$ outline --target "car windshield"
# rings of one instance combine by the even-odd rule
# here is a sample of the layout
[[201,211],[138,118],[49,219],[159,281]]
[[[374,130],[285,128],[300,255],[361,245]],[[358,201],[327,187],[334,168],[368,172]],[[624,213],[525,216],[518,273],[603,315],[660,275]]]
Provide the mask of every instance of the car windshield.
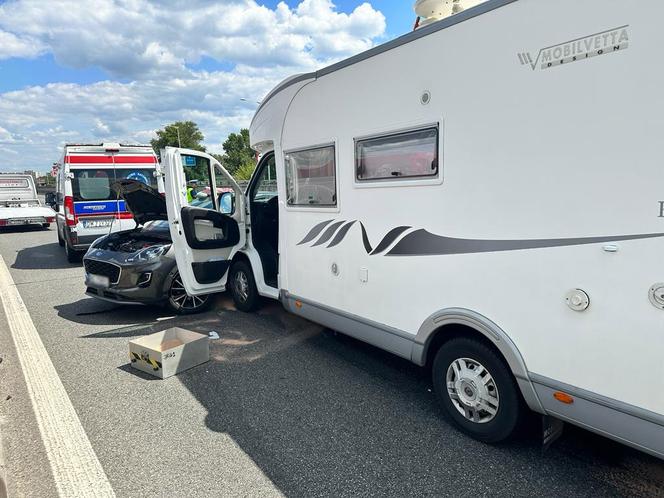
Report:
[[154,169],[146,168],[129,168],[123,169],[103,168],[96,168],[92,169],[73,169],[72,187],[74,199],[76,201],[107,200],[115,200],[115,195],[110,187],[113,182],[122,179],[131,179],[140,181],[154,188],[157,188],[157,182],[154,174]]
[[199,192],[195,198],[190,202],[190,206],[202,208],[207,209],[213,209],[212,203],[212,199],[207,193],[203,192]]

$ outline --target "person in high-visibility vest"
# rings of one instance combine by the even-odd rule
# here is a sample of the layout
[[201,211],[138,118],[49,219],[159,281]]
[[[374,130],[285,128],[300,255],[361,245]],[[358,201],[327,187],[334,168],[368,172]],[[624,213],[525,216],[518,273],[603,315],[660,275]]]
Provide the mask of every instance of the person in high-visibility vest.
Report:
[[187,201],[190,203],[196,198],[197,192],[195,188],[197,185],[197,180],[193,180],[188,182],[187,191]]

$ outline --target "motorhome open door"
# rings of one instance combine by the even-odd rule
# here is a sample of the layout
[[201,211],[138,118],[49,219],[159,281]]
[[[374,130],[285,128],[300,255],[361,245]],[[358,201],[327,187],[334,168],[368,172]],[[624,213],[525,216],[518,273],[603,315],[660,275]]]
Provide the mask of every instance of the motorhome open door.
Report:
[[224,291],[230,262],[237,250],[244,246],[246,238],[246,215],[244,194],[237,183],[215,158],[205,153],[193,150],[167,147],[161,154],[162,167],[165,177],[165,189],[168,218],[178,269],[187,294],[196,295]]

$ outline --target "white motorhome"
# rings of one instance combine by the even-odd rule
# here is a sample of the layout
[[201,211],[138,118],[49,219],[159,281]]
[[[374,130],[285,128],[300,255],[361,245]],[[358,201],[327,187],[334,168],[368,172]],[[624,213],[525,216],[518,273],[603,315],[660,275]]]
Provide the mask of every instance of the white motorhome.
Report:
[[55,219],[55,212],[50,208],[42,205],[38,197],[33,177],[29,175],[9,174],[0,174],[0,227],[36,225],[48,228]]
[[103,143],[101,144],[66,144],[59,167],[56,185],[56,201],[58,243],[64,247],[67,258],[70,262],[78,261],[93,241],[110,232],[129,230],[136,226],[132,215],[127,209],[123,200],[117,198],[110,185],[117,180],[136,179],[163,192],[163,181],[158,173],[158,160],[151,146],[147,145],[124,145],[116,143]]
[[[165,150],[167,206],[179,269],[189,294],[209,293],[229,287],[239,309],[253,309],[259,295],[278,299],[292,312],[431,368],[435,389],[446,415],[466,432],[485,442],[507,439],[518,426],[524,408],[590,429],[659,457],[664,457],[664,398],[662,394],[664,335],[664,175],[660,145],[664,131],[664,72],[661,65],[663,3],[658,1],[578,0],[491,0],[315,73],[296,76],[280,84],[263,101],[250,126],[251,144],[262,156],[244,198],[236,186],[236,203],[230,215],[187,207],[182,157],[204,156],[218,176],[226,174],[213,158],[195,151]],[[217,228],[216,237],[196,236],[202,226]]]

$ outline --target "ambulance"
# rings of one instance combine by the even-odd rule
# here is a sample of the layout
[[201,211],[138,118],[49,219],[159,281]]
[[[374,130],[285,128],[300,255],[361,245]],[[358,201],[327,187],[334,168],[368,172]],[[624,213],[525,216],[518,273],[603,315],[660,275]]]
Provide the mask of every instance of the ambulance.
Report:
[[163,181],[159,175],[158,159],[150,145],[126,145],[115,143],[104,143],[100,144],[66,144],[57,173],[55,206],[58,243],[64,248],[68,262],[77,262],[93,241],[102,236],[112,232],[130,230],[136,226],[135,222],[124,201],[118,198],[110,186],[116,181],[126,179],[137,180],[158,190],[163,193]]

